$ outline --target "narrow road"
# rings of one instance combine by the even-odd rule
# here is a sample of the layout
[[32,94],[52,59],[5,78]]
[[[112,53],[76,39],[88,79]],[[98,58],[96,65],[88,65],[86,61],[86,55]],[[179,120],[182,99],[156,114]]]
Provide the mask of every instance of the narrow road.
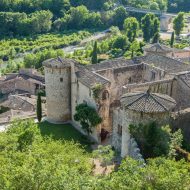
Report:
[[95,34],[81,41],[79,45],[72,46],[71,44],[71,46],[67,46],[67,47],[61,49],[65,52],[64,53],[68,54],[69,53],[74,53],[75,50],[81,50],[85,49],[85,45],[89,42],[94,41],[105,38],[107,36],[108,32],[108,30],[106,30],[104,31],[95,33]]

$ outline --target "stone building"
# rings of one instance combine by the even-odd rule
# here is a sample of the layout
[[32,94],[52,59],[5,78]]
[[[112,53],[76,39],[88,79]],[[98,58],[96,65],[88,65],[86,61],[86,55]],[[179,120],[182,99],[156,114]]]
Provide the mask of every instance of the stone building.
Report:
[[4,77],[0,79],[0,93],[2,94],[19,93],[29,93],[33,95],[35,95],[38,90],[41,89],[45,89],[45,80],[43,76],[38,73],[35,69],[20,69],[18,73],[12,73],[8,74]]
[[[142,118],[142,114],[145,121],[149,122],[152,115],[155,118],[164,118],[165,123],[169,122],[170,111],[178,111],[190,107],[190,65],[184,63],[183,58],[190,57],[188,53],[175,50],[159,44],[154,44],[150,47],[144,47],[145,55],[128,60],[124,58],[120,58],[104,61],[97,64],[84,66],[73,60],[59,58],[47,60],[43,63],[45,70],[46,93],[47,99],[47,119],[51,122],[57,123],[64,122],[71,122],[81,131],[80,125],[74,121],[75,108],[78,104],[85,103],[95,108],[104,121],[93,131],[92,135],[97,142],[105,144],[112,144],[117,150],[122,152],[122,156],[129,154],[129,145],[125,144],[122,135],[124,129],[124,136],[131,138],[127,128],[129,122],[133,122],[137,117],[139,122]],[[93,95],[93,89],[97,84],[102,87],[97,100]],[[107,137],[106,141],[102,142],[100,136],[102,129],[110,134]],[[140,110],[132,110],[130,104],[139,106]],[[151,108],[153,110],[147,112],[140,109]],[[131,119],[126,122],[126,115],[129,115]],[[128,104],[130,101],[130,96],[135,100]],[[138,93],[132,95],[130,93]],[[142,102],[146,102],[145,106]]]

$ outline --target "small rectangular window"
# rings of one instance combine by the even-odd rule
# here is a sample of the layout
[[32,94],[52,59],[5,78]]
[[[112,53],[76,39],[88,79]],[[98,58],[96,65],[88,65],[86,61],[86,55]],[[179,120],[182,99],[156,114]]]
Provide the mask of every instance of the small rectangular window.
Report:
[[60,82],[63,82],[63,78],[60,78]]
[[122,126],[118,124],[118,132],[117,130],[118,135],[122,136]]

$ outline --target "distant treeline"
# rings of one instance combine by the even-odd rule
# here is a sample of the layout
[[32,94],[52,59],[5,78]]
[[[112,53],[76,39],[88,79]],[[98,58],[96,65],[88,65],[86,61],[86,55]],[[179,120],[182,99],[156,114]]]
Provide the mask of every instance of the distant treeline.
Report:
[[19,12],[0,12],[0,26],[0,36],[4,36],[6,35],[13,36],[17,35],[18,36],[23,36],[35,34],[45,33],[51,31],[61,31],[73,29],[77,29],[77,30],[85,28],[91,29],[92,28],[105,28],[114,25],[122,28],[124,20],[127,16],[127,13],[124,7],[119,7],[112,11],[94,12],[90,11],[84,6],[80,6],[76,7],[72,7],[63,15],[65,16],[55,19],[55,18],[52,12],[48,10],[44,10],[36,11],[32,13],[28,14]]
[[29,14],[30,13],[41,10],[50,10],[53,14],[56,17],[60,17],[64,15],[65,13],[65,11],[67,11],[72,7],[81,6],[79,5],[84,5],[89,9],[94,10],[98,10],[107,9],[114,5],[114,2],[118,2],[118,0],[1,0],[0,3],[0,11],[13,12],[24,12]]

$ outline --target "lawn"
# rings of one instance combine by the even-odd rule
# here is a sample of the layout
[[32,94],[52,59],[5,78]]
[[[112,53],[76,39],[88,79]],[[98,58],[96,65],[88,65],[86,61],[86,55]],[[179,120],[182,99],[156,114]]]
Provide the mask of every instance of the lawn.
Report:
[[87,137],[82,134],[71,125],[69,124],[52,124],[47,122],[43,122],[39,124],[40,129],[42,136],[50,136],[54,139],[56,140],[60,140],[73,141],[79,143],[88,151],[92,150],[91,149],[90,144],[91,144],[87,138]]

